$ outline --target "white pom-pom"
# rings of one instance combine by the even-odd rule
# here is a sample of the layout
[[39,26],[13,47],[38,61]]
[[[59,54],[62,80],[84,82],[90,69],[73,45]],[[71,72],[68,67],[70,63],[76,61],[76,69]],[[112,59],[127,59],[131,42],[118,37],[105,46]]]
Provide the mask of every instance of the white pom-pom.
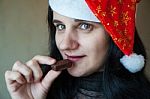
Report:
[[130,71],[131,73],[135,73],[139,71],[143,68],[145,63],[144,58],[142,55],[137,55],[136,53],[132,53],[132,54],[128,56],[128,55],[123,56],[120,60],[120,61],[126,69]]

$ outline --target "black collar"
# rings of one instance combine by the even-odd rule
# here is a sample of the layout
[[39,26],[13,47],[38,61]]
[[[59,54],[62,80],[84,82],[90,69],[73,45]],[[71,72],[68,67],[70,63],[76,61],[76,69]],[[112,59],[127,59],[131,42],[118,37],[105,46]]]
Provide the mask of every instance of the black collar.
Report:
[[98,72],[94,73],[90,75],[85,77],[81,77],[77,78],[78,89],[79,88],[80,88],[91,91],[102,92],[103,90],[103,86],[102,88],[103,84],[103,72]]

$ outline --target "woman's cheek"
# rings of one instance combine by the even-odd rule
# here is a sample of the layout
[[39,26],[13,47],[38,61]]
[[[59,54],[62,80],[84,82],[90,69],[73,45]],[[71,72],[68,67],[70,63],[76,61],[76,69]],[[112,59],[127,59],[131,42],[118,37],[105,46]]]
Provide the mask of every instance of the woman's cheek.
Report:
[[56,41],[56,45],[58,48],[59,50],[59,46],[62,39],[61,36],[56,33],[55,39]]

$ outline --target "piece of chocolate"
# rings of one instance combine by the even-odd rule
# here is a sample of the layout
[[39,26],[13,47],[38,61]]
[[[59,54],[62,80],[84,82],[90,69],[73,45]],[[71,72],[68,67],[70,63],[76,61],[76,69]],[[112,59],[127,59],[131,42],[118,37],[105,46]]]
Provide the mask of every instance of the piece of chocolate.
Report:
[[65,69],[70,68],[73,64],[73,62],[67,59],[62,60],[58,61],[55,63],[56,64],[51,65],[52,70],[59,71],[61,71]]

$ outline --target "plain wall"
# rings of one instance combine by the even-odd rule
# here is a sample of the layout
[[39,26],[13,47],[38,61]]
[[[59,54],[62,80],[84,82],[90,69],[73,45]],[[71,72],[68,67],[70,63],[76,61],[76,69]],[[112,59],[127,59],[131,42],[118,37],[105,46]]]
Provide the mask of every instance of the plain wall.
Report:
[[[25,62],[30,59],[35,55],[39,54],[43,55],[47,55],[48,53],[48,40],[47,17],[46,19],[47,13],[47,9],[48,5],[47,0],[0,0],[0,74],[1,72],[0,79],[0,99],[10,99],[10,97],[6,88],[4,77],[4,72],[9,69],[11,69],[15,61],[19,59],[20,60],[24,62]],[[137,20],[137,27],[140,34],[145,45],[146,49],[148,53],[148,59],[150,56],[150,43],[149,45],[150,39],[150,15],[149,11],[150,7],[150,0],[142,0],[138,7]],[[146,67],[146,73],[150,75],[150,63],[149,65],[150,58]]]
[[141,0],[141,1],[138,6],[137,14],[137,18],[136,23],[137,29],[142,40],[145,46],[146,51],[148,56],[147,63],[145,70],[145,72],[148,76],[149,80],[150,78],[150,0]]
[[24,62],[30,59],[35,55],[40,54],[44,55],[48,54],[48,32],[47,26],[47,9],[48,5],[47,0],[0,0],[0,99],[10,99],[8,92],[7,93],[4,77],[4,73],[7,69],[11,69],[15,61],[19,59],[20,60]]

